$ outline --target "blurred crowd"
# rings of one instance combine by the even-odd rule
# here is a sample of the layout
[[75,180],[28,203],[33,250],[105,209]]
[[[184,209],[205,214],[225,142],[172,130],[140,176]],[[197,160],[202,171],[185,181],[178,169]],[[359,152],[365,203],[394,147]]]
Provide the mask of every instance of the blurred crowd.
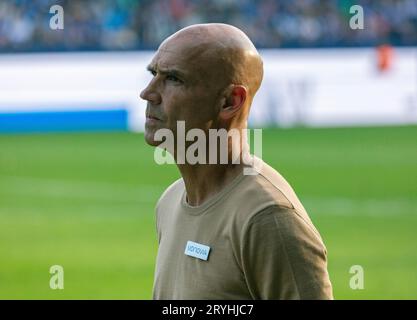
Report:
[[[305,47],[350,46],[371,46],[387,43],[394,45],[417,45],[417,0],[230,0],[35,0],[0,0],[0,52],[58,50],[118,50],[153,49],[168,35],[185,26],[196,23],[215,22],[230,23],[244,30],[258,47]],[[348,11],[353,4],[360,4],[364,10],[364,30],[352,30],[349,26],[349,21],[353,14]],[[50,19],[53,15],[48,12],[53,4],[61,5],[64,10],[64,30],[52,30],[49,25]]]

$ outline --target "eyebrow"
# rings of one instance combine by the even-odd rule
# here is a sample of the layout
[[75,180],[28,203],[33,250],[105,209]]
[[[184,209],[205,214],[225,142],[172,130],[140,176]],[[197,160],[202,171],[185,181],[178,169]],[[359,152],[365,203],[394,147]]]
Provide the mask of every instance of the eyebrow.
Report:
[[[183,72],[179,70],[175,69],[163,69],[159,68],[158,72],[161,74],[173,76],[177,77],[182,78],[186,77],[186,74]],[[151,72],[155,72],[157,71],[155,67],[152,65],[148,65],[147,68],[147,70]]]

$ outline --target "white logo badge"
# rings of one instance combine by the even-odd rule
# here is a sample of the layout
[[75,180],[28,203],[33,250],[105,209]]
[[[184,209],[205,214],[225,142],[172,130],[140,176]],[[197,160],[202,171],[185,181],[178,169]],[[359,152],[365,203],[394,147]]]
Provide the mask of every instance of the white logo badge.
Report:
[[204,260],[208,260],[209,250],[210,252],[210,247],[205,245],[201,244],[191,241],[187,241],[187,242],[184,253],[189,256]]

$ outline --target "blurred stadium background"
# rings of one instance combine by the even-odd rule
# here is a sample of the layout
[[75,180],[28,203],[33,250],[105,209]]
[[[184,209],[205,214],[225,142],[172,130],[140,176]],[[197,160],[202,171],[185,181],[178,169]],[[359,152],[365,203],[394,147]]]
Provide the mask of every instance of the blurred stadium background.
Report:
[[[144,103],[138,98],[149,77],[145,68],[158,44],[168,35],[191,23],[224,22],[238,26],[247,33],[258,47],[265,61],[265,80],[255,100],[250,121],[252,127],[263,128],[263,158],[278,170],[291,182],[324,238],[329,254],[329,269],[336,299],[417,299],[417,0],[350,1],[344,0],[251,1],[247,0],[181,0],[57,1],[1,0],[0,8],[0,298],[37,299],[151,299],[154,262],[157,247],[153,207],[166,186],[179,177],[176,166],[158,166],[153,160],[153,149],[145,145],[143,137]],[[65,290],[50,290],[49,267],[62,264],[65,272]],[[364,30],[349,29],[350,6],[360,4],[364,10]],[[361,265],[364,270],[364,290],[352,290],[349,285],[352,265]],[[64,30],[52,30],[50,7],[57,4],[64,8]]]

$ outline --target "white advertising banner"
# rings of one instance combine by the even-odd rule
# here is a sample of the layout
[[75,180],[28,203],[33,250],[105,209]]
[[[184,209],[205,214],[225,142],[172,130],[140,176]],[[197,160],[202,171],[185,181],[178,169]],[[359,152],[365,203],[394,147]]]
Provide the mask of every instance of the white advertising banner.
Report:
[[[391,67],[384,71],[378,70],[376,49],[335,49],[261,50],[264,61],[264,81],[254,101],[251,111],[250,124],[255,127],[261,127],[269,125],[290,126],[298,125],[315,126],[341,126],[399,124],[417,123],[417,48],[394,48]],[[14,54],[0,55],[0,126],[2,126],[1,115],[18,113],[67,112],[87,111],[126,110],[126,128],[136,131],[143,130],[146,103],[139,98],[139,94],[151,77],[146,70],[146,66],[151,60],[152,52],[130,52],[126,53],[66,53]]]

